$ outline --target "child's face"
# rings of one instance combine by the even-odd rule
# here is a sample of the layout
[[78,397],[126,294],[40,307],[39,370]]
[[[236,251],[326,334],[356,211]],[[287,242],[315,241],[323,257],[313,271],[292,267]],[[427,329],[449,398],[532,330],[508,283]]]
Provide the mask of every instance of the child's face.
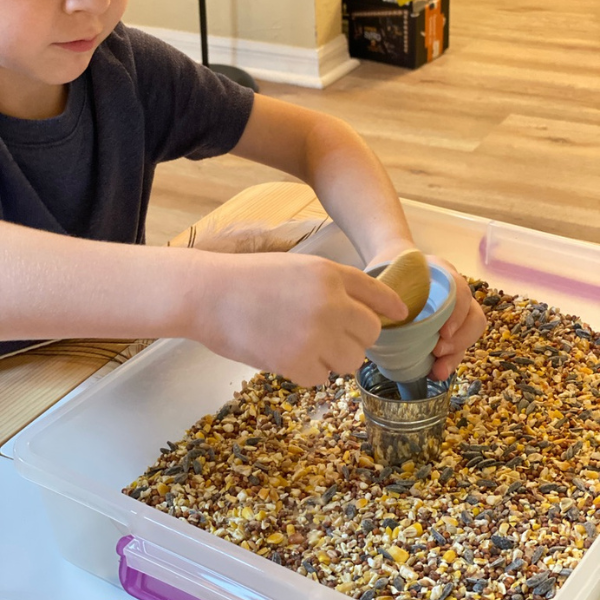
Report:
[[52,85],[62,85],[79,77],[87,67],[96,48],[111,32],[123,16],[128,0],[0,0],[0,71],[6,70],[35,81]]

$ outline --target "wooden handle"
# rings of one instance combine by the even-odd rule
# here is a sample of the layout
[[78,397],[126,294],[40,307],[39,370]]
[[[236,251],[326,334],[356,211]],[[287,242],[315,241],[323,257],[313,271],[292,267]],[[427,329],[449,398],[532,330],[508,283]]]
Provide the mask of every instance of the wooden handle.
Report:
[[407,318],[399,322],[393,322],[382,315],[380,319],[383,327],[396,327],[413,321],[424,308],[430,293],[430,275],[428,263],[422,252],[417,249],[409,249],[400,254],[377,278],[395,291],[408,307],[409,313]]

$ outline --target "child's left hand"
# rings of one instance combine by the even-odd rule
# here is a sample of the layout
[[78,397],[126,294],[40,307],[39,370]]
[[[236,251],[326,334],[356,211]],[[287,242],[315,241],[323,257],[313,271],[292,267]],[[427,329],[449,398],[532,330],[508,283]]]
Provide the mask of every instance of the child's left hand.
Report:
[[[471,291],[465,279],[450,262],[435,256],[428,255],[427,259],[443,267],[453,276],[456,283],[456,305],[452,314],[440,331],[440,338],[432,353],[437,357],[429,377],[442,381],[448,378],[461,362],[467,349],[479,339],[485,330],[487,321],[479,303],[473,297]],[[396,248],[380,253],[369,262],[369,267],[394,259],[407,246],[403,244]]]

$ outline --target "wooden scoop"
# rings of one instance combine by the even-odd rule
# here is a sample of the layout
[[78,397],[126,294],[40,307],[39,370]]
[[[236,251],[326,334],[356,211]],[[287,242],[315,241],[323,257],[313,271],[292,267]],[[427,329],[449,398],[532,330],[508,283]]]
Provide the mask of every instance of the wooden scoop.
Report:
[[424,308],[430,293],[430,273],[428,264],[423,253],[417,249],[410,249],[403,252],[377,276],[378,280],[386,284],[398,294],[407,306],[409,311],[407,318],[402,321],[394,322],[383,316],[380,319],[383,327],[396,327],[413,321]]

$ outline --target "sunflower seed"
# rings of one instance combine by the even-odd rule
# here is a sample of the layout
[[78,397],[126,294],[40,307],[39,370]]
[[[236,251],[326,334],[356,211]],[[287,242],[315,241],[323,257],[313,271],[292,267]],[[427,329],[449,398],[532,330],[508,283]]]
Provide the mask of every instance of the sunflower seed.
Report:
[[307,572],[307,573],[311,574],[316,573],[316,570],[310,561],[306,560],[304,560],[301,564]]
[[500,302],[501,298],[500,296],[496,295],[490,295],[485,298],[484,298],[482,303],[487,306],[495,306]]
[[506,492],[506,495],[510,495],[517,492],[518,491],[523,487],[523,485],[521,481],[514,481],[508,488]]
[[283,422],[281,412],[278,410],[273,410],[272,413],[273,418],[277,427],[281,427]]
[[505,467],[509,468],[510,469],[514,469],[514,467],[520,466],[524,462],[522,457],[521,456],[517,456],[505,463]]
[[561,456],[562,460],[570,460],[574,458],[579,452],[583,447],[583,442],[580,440],[571,445]]
[[496,534],[491,536],[491,542],[498,548],[502,550],[509,550],[515,548],[515,542],[512,538],[504,537]]
[[535,361],[529,358],[525,357],[516,357],[513,359],[516,364],[522,365],[526,365],[526,366],[535,364]]
[[334,484],[328,488],[323,494],[321,498],[321,499],[324,504],[328,504],[333,498],[336,494],[338,490],[337,486],[338,485]]
[[485,488],[494,488],[498,486],[497,482],[487,479],[478,479],[476,482],[477,486]]
[[514,571],[519,571],[525,565],[525,561],[521,558],[517,558],[508,565],[506,566],[505,571],[507,573]]
[[386,490],[389,492],[394,493],[404,494],[415,484],[415,480],[399,480],[393,484],[386,486]]
[[482,381],[478,379],[475,379],[469,386],[467,390],[467,396],[470,397],[476,395],[478,395],[481,390],[482,386]]
[[173,476],[179,474],[183,471],[181,465],[176,465],[171,467],[170,467],[165,470],[164,473],[165,476]]
[[549,578],[550,572],[548,571],[543,571],[531,577],[525,581],[527,587],[531,589],[536,587],[545,581]]
[[450,594],[451,594],[454,589],[454,584],[450,582],[444,586],[444,587],[441,594],[438,599],[439,600],[446,600]]
[[448,543],[445,537],[434,528],[431,528],[430,531],[432,536],[436,542],[440,545],[445,545]]
[[416,479],[419,480],[423,480],[427,478],[430,474],[432,470],[432,466],[430,465],[425,465],[419,469],[415,475]]
[[389,552],[383,548],[379,547],[377,550],[378,553],[382,555],[384,559],[392,561],[394,560],[391,554],[389,554]]
[[394,578],[394,579],[392,583],[393,587],[399,592],[400,592],[404,591],[405,587],[405,580],[399,575]]
[[361,526],[362,530],[366,533],[368,533],[372,532],[375,528],[375,526],[372,520],[368,519],[364,519],[361,524]]
[[471,526],[474,522],[474,518],[470,512],[466,510],[462,510],[460,514],[460,517],[462,521],[466,526]]
[[244,463],[249,463],[250,459],[246,455],[242,453],[240,446],[236,443],[233,446],[232,450],[234,457],[240,460]]
[[137,500],[143,492],[150,488],[147,487],[149,486],[139,486],[141,487],[137,487],[130,493],[130,497],[131,497]]
[[539,490],[542,494],[546,494],[552,492],[557,491],[559,486],[555,483],[545,483],[545,484],[540,485]]
[[532,591],[533,594],[544,595],[551,591],[554,587],[556,582],[556,577],[550,577],[535,587]]
[[348,519],[352,519],[356,516],[358,511],[354,503],[348,503],[345,508],[344,510],[345,514]]
[[489,458],[484,460],[477,464],[477,468],[481,470],[491,466],[496,466],[494,465],[498,462],[493,458]]
[[510,370],[517,373],[521,373],[518,367],[513,363],[507,361],[501,360],[499,362],[501,367],[506,370]]
[[374,589],[377,590],[381,589],[387,586],[389,582],[388,578],[383,577],[377,580],[374,585]]

